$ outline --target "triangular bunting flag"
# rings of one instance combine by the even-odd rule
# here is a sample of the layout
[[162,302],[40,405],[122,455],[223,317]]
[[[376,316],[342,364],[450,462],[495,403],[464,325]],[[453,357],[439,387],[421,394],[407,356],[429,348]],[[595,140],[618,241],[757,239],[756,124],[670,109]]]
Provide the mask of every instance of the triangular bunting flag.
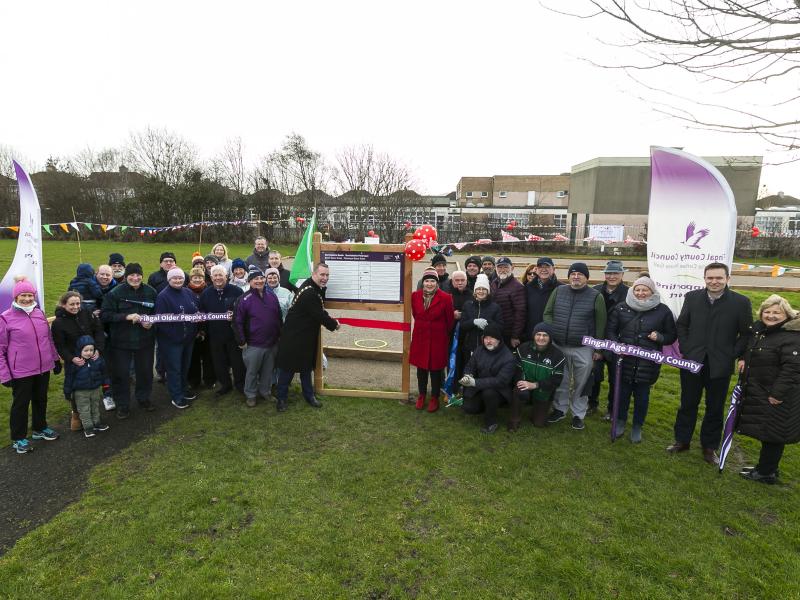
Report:
[[[107,230],[109,231],[114,229],[118,226],[116,225],[105,225],[105,230]],[[124,230],[127,227],[123,227],[123,232]]]
[[782,275],[786,272],[787,268],[777,265],[772,266],[771,275],[773,277],[777,277]]
[[10,226],[7,228],[13,231],[18,233],[20,228],[18,227],[20,226]]
[[44,227],[43,228],[48,234],[52,236],[51,226],[50,224],[46,224],[42,226]]
[[77,231],[79,231],[79,228],[77,222],[70,222],[69,224]]
[[60,223],[59,225],[60,227],[63,231],[68,233],[69,231],[68,225],[65,223]]
[[100,224],[100,226],[103,232],[105,233],[107,231],[108,227],[108,225],[104,224]]
[[[121,226],[121,231],[123,232],[130,227],[128,226]],[[109,230],[110,229],[114,226],[109,226]]]
[[90,223],[84,223],[84,224],[87,228],[89,231],[93,231],[92,224]]

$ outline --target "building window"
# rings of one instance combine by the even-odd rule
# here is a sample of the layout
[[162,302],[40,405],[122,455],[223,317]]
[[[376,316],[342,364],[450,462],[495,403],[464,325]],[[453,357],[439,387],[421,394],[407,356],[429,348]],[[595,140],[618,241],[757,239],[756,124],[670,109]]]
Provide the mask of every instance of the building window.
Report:
[[554,222],[554,226],[561,228],[566,228],[567,224],[567,214],[555,214],[553,216]]
[[500,191],[499,193],[499,197],[502,198],[507,198],[508,194],[508,192],[506,191]]
[[473,192],[469,191],[465,193],[466,198],[472,198],[473,196]]
[[488,197],[488,192],[486,191],[482,191],[480,192],[481,198],[485,198]]

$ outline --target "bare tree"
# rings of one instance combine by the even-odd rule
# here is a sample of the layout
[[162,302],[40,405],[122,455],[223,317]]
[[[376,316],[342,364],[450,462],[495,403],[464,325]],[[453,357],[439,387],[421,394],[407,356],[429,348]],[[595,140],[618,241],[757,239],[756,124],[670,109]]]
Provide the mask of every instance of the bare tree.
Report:
[[249,191],[252,181],[244,163],[244,152],[242,140],[239,136],[228,140],[220,153],[212,159],[208,169],[210,178],[235,191],[237,195],[241,196]]
[[16,175],[13,166],[13,159],[26,169],[28,173],[32,173],[37,170],[38,166],[33,163],[33,161],[11,146],[0,143],[0,175],[14,179],[16,179]]
[[196,169],[197,163],[197,151],[193,144],[178,134],[165,129],[159,129],[148,127],[142,131],[131,133],[127,147],[132,167],[142,174],[171,186],[175,186],[185,181],[186,177]]
[[360,237],[368,230],[373,229],[379,232],[381,236],[391,241],[399,241],[404,230],[403,224],[411,210],[420,204],[419,195],[410,190],[414,184],[414,178],[410,170],[399,161],[385,153],[379,153],[370,145],[343,148],[336,156],[338,167],[335,178],[338,190],[341,195],[342,209],[346,211],[348,224],[355,227],[355,236]]
[[87,147],[68,159],[69,169],[75,174],[84,177],[88,177],[93,173],[108,173],[117,171],[124,163],[123,153],[119,149],[113,148],[106,148],[96,151],[87,145]]
[[[758,135],[777,150],[797,151],[800,122],[797,117],[798,81],[800,70],[800,0],[586,0],[591,7],[591,12],[571,16],[614,21],[627,35],[623,39],[603,40],[614,46],[638,51],[641,60],[619,64],[602,64],[598,66],[622,69],[649,89],[670,100],[652,102],[659,111],[701,129]],[[758,100],[710,102],[700,101],[660,88],[657,78],[665,70],[681,72],[725,98],[733,91],[744,93],[752,88]],[[787,83],[782,95],[764,84]]]

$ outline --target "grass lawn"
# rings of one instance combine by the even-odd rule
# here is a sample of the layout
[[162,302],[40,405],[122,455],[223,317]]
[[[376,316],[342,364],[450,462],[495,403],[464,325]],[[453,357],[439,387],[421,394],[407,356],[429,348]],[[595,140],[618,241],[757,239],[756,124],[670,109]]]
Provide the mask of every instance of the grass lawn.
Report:
[[[452,598],[799,598],[800,590],[797,524],[800,520],[800,454],[796,445],[788,448],[780,468],[785,485],[765,486],[741,480],[736,467],[754,463],[758,442],[738,436],[728,469],[721,475],[702,461],[698,447],[676,457],[666,455],[679,395],[677,370],[665,367],[653,393],[642,445],[608,441],[608,425],[591,416],[584,432],[574,432],[566,421],[541,431],[527,425],[517,434],[480,435],[478,418],[465,416],[456,408],[429,415],[392,401],[328,398],[317,412],[295,398],[286,414],[264,405],[251,409],[202,394],[193,408],[163,425],[157,433],[91,471],[89,489],[79,501],[25,537],[0,562],[0,597],[16,598],[55,593],[59,597],[129,597]],[[115,247],[154,266],[162,247],[142,244]],[[64,289],[67,283],[50,276],[49,258],[63,253],[46,245],[47,289]],[[7,428],[8,394],[4,387],[0,396],[0,426]],[[106,257],[109,249],[98,246],[96,259],[83,248],[89,261]],[[55,390],[61,378],[54,380],[51,404],[65,404]],[[58,441],[39,452],[59,452]],[[800,306],[800,294],[788,294],[791,303]],[[750,294],[755,305],[766,295]],[[190,257],[192,247],[176,249]]]

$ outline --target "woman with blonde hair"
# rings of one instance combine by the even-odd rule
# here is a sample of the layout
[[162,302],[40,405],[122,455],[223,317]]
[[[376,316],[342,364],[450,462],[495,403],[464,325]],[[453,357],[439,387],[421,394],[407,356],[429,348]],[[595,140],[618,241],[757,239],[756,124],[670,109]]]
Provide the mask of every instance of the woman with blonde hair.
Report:
[[745,354],[742,381],[743,397],[738,416],[737,427],[738,432],[761,441],[761,448],[758,465],[744,469],[739,473],[743,478],[772,485],[778,481],[778,465],[786,445],[800,441],[800,319],[787,300],[774,293],[759,306],[758,318],[752,326],[753,334]]
[[232,270],[232,261],[228,254],[228,250],[225,244],[221,243],[215,243],[211,250],[211,254],[215,256],[218,260],[218,264],[224,266],[229,277]]

